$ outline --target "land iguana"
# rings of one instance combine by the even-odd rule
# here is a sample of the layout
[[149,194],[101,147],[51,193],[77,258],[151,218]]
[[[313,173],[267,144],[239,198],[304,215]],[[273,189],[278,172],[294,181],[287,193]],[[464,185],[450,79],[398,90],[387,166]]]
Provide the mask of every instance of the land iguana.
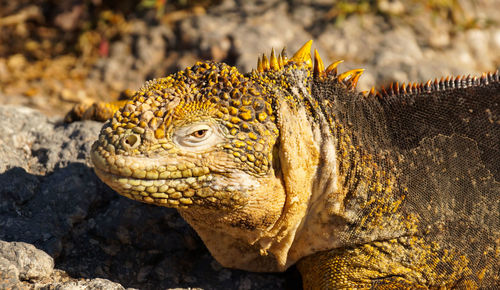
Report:
[[175,208],[197,232],[217,261],[226,267],[262,272],[283,271],[297,263],[305,289],[347,288],[397,289],[402,288],[494,288],[500,285],[500,78],[499,73],[486,73],[479,77],[450,77],[425,83],[396,84],[377,90],[357,93],[356,84],[363,70],[337,71],[338,61],[325,68],[317,50],[312,57],[310,40],[289,59],[284,52],[260,57],[256,69],[246,75],[223,63],[201,62],[169,76],[147,82],[130,100],[109,105],[101,104],[77,110],[78,114],[92,117],[111,118],[104,126],[90,153],[96,174],[115,191],[129,198],[146,203]]

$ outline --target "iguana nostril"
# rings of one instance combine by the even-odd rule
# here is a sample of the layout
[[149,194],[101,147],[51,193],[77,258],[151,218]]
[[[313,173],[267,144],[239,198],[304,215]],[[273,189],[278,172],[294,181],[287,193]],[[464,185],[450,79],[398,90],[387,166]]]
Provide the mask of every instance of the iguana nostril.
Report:
[[131,134],[124,138],[122,141],[123,146],[127,148],[136,148],[140,143],[140,138],[139,136],[135,134]]

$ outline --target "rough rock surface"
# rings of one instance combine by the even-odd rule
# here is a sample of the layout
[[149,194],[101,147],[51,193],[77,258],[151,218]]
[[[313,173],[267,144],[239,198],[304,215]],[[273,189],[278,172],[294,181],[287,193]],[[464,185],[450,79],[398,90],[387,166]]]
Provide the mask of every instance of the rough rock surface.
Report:
[[108,280],[99,278],[93,279],[82,279],[78,280],[70,278],[66,273],[60,270],[54,270],[54,260],[46,253],[40,250],[36,249],[33,245],[21,242],[10,242],[0,241],[0,289],[12,289],[18,287],[22,289],[26,288],[51,287],[54,289],[66,290],[87,289],[102,289],[119,290],[125,288],[119,284]]
[[116,194],[96,177],[89,162],[89,150],[102,124],[94,122],[79,122],[67,125],[59,123],[57,119],[49,119],[37,111],[22,107],[0,106],[0,214],[0,239],[6,242],[0,242],[0,289],[16,286],[20,288],[49,286],[55,289],[123,289],[120,285],[144,289],[159,289],[185,287],[209,289],[279,289],[284,287],[285,274],[257,274],[223,268],[212,258],[196,234],[173,209],[151,206],[131,201]]

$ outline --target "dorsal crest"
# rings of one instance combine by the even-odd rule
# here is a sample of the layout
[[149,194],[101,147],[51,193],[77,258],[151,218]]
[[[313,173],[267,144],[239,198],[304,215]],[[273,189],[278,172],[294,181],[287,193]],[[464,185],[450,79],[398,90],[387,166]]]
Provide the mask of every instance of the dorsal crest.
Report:
[[286,55],[286,51],[285,47],[277,57],[273,48],[269,58],[264,54],[258,58],[257,65],[257,71],[261,73],[271,71],[278,71],[283,69],[289,65],[295,65],[300,68],[306,68],[311,71],[315,79],[320,80],[336,81],[344,85],[349,89],[355,89],[360,76],[364,70],[362,69],[357,69],[351,70],[338,74],[337,67],[344,60],[339,60],[332,63],[326,68],[317,50],[314,50],[314,59],[311,53],[311,49],[313,41],[309,39],[289,60]]
[[416,83],[400,84],[397,82],[389,84],[387,87],[382,87],[378,90],[372,87],[370,91],[363,91],[364,96],[374,96],[382,99],[397,96],[411,94],[418,94],[427,92],[431,92],[455,89],[462,89],[470,87],[481,86],[500,81],[500,75],[498,70],[493,73],[484,73],[479,77],[469,75],[465,76],[450,77],[450,76],[439,79],[429,80],[424,83]]
[[[347,89],[352,90],[356,89],[358,81],[364,70],[365,69],[354,69],[339,73],[337,67],[343,60],[335,61],[325,68],[325,66],[317,50],[314,48],[314,54],[311,54],[312,40],[308,40],[289,60],[286,55],[285,47],[277,57],[273,48],[269,58],[264,54],[258,58],[257,71],[261,73],[277,71],[284,69],[287,65],[294,65],[298,68],[306,68],[310,70],[315,80],[334,82],[344,85]],[[385,87],[378,89],[372,86],[371,90],[361,92],[366,96],[375,96],[381,98],[409,94],[460,88],[464,88],[482,85],[486,85],[492,82],[498,82],[500,78],[498,70],[494,73],[484,73],[479,77],[467,76],[449,77],[432,80],[422,83],[399,84],[398,82],[392,83]]]

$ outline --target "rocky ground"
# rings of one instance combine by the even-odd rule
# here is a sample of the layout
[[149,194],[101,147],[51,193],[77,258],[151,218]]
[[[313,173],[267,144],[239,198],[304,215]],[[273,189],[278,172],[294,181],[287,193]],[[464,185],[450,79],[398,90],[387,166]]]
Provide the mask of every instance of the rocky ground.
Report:
[[500,1],[330,1],[322,0],[256,1],[193,1],[192,5],[180,5],[181,1],[165,1],[179,5],[140,10],[137,5],[147,1],[123,1],[120,7],[110,0],[106,7],[101,1],[54,1],[37,0],[0,2],[0,164],[0,240],[0,288],[107,289],[130,287],[145,289],[183,288],[228,289],[300,289],[295,268],[284,274],[258,274],[222,268],[209,254],[196,234],[173,210],[136,203],[116,195],[93,174],[87,153],[101,125],[93,122],[62,123],[62,117],[75,103],[114,99],[127,88],[136,89],[147,79],[164,76],[203,58],[224,61],[246,72],[256,65],[257,54],[287,46],[289,54],[312,38],[324,61],[345,60],[341,70],[361,67],[367,69],[358,86],[365,90],[376,83],[419,81],[450,74],[471,74],[498,69],[500,65]]

